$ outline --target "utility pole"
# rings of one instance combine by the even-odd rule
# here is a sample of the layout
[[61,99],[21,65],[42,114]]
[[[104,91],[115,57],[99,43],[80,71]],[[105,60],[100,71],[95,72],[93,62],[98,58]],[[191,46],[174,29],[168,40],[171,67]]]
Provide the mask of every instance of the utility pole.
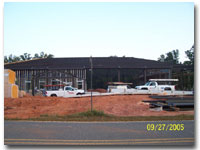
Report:
[[148,82],[147,81],[147,70],[145,65],[144,72],[144,83]]
[[32,88],[31,86],[32,92],[32,96],[35,96],[35,78],[34,71],[33,71],[31,80],[31,84]]
[[60,73],[60,89],[61,87],[61,71]]
[[120,66],[118,66],[118,82],[120,82]]
[[91,112],[93,110],[93,106],[92,93],[93,89],[92,85],[93,77],[92,79],[93,69],[92,56],[90,57],[91,69]]

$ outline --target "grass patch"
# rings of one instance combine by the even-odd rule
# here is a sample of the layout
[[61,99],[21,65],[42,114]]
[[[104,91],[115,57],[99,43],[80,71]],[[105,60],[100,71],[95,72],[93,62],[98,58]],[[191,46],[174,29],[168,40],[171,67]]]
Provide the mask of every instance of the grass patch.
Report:
[[110,117],[111,115],[106,114],[102,111],[92,110],[94,111],[87,110],[89,111],[74,114],[70,115],[67,116],[72,117]]
[[41,121],[155,121],[174,120],[178,120],[176,121],[183,120],[194,120],[194,115],[186,115],[168,116],[133,116],[125,117],[127,116],[122,117],[105,114],[103,111],[92,110],[94,111],[88,111],[74,114],[70,115],[66,115],[62,116],[58,115],[52,115],[44,114],[39,116],[41,117],[35,118],[23,119],[15,118],[13,119],[5,118],[5,120],[24,120]]

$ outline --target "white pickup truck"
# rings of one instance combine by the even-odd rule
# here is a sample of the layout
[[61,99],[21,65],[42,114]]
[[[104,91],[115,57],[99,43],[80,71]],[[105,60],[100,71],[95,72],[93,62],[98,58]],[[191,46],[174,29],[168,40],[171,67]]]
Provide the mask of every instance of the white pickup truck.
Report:
[[[157,91],[173,91],[171,92],[175,91],[175,85],[164,84],[162,83],[171,82],[178,81],[178,79],[150,79],[149,82],[148,82],[144,85],[134,87],[138,90],[142,90]],[[163,82],[161,83],[158,82]]]
[[54,91],[46,91],[46,96],[57,97],[73,97],[73,96],[85,94],[84,90],[80,90],[76,88],[69,86],[65,86],[63,91],[63,89],[61,89]]

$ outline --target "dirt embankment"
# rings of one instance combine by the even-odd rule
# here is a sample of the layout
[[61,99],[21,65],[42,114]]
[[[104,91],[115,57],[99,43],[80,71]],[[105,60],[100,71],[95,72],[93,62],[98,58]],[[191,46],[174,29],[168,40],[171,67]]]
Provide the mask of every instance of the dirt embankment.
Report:
[[[75,98],[41,97],[37,96],[35,97],[29,96],[31,97],[16,98],[18,99],[4,98],[4,112],[5,118],[18,118],[23,119],[39,117],[39,116],[44,114],[53,115],[66,115],[85,111],[90,110],[91,103],[90,102],[90,97]],[[190,115],[194,114],[194,111],[183,111],[175,112],[163,111],[157,112],[149,110],[149,107],[148,103],[143,103],[142,100],[148,100],[152,99],[145,95],[120,95],[116,96],[105,96],[93,97],[93,109],[100,110],[104,111],[104,113],[119,116],[171,116],[183,114],[190,114]]]

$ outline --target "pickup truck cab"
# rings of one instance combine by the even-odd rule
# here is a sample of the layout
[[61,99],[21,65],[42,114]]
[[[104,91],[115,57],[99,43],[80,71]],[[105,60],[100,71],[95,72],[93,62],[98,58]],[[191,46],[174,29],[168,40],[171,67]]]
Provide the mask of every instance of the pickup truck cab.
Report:
[[[135,88],[138,90],[142,90],[157,91],[175,91],[175,85],[166,84],[162,84],[165,82],[169,82],[178,81],[178,79],[150,79],[149,82],[148,82],[144,85],[136,86]],[[159,84],[159,82],[164,82],[161,84]]]
[[52,96],[57,97],[73,97],[73,96],[85,94],[84,90],[80,90],[71,86],[65,86],[63,90],[61,87],[61,89],[53,91],[46,91],[46,96],[49,96],[54,97]]

